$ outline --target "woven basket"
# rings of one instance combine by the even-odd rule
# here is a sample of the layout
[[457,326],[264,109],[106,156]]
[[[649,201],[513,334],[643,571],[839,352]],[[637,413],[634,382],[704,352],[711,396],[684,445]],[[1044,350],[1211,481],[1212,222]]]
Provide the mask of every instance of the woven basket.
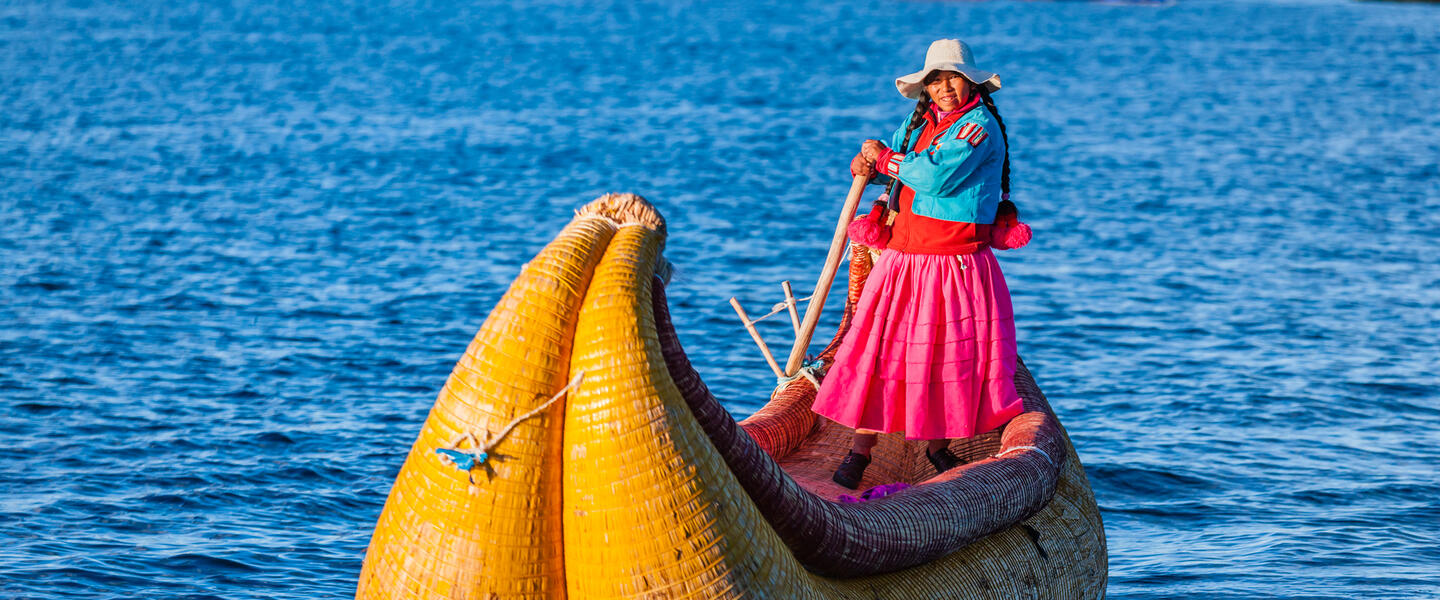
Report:
[[[612,195],[591,204],[527,268],[496,308],[450,378],[393,487],[366,557],[357,597],[376,598],[1094,598],[1103,596],[1106,574],[1104,536],[1094,498],[1070,442],[1023,364],[1015,381],[1028,409],[1000,431],[951,444],[967,464],[936,477],[923,455],[923,443],[882,435],[863,485],[903,481],[915,487],[869,503],[840,504],[830,476],[854,433],[809,411],[815,389],[803,379],[776,390],[764,408],[738,426],[710,394],[688,362],[670,323],[662,282],[665,223],[648,203],[636,196]],[[492,459],[464,472],[435,454],[468,430],[481,439],[535,408],[581,374],[583,381],[554,406],[520,422],[491,450]],[[850,297],[838,337],[843,334],[871,263],[868,251],[858,246],[852,256]],[[836,342],[821,357],[833,359]]]

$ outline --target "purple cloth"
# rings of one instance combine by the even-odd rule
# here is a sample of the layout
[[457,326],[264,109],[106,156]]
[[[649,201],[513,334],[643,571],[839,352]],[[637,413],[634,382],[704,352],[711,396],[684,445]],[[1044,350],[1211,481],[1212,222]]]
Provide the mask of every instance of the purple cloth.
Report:
[[897,482],[896,483],[884,484],[870,488],[861,493],[859,497],[844,495],[839,496],[838,500],[842,503],[858,503],[881,498],[911,487],[908,483]]

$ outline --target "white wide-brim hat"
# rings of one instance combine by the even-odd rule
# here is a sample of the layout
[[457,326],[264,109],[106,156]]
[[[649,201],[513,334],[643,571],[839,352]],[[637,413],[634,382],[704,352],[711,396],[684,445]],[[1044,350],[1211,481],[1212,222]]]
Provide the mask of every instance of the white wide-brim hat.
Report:
[[896,79],[896,87],[903,96],[913,99],[920,99],[925,89],[924,80],[934,71],[951,71],[959,73],[975,85],[984,86],[987,91],[992,92],[997,91],[1001,86],[998,74],[975,68],[973,54],[968,45],[957,39],[943,39],[932,42],[926,54],[924,66],[920,71]]

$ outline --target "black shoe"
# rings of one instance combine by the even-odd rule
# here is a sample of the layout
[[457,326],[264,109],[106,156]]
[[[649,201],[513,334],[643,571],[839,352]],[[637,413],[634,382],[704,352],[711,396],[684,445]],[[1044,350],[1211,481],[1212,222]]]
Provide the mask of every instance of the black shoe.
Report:
[[963,463],[963,461],[955,455],[946,447],[932,453],[927,448],[926,456],[938,473],[942,473]]
[[871,458],[852,451],[847,454],[832,478],[836,483],[850,489],[857,489],[865,470],[871,462]]

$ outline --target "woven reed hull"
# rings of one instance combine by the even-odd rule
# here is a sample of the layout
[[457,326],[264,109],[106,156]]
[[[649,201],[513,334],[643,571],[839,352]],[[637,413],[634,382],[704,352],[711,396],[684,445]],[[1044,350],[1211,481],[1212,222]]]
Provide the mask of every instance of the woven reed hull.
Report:
[[[780,389],[765,408],[739,427],[706,392],[675,339],[656,272],[665,235],[663,220],[638,196],[609,196],[587,207],[526,270],[488,320],[446,387],[396,481],[367,554],[357,598],[1093,598],[1103,596],[1106,574],[1103,528],[1079,459],[1026,370],[1017,379],[1029,410],[1001,433],[955,443],[956,452],[976,462],[932,478],[917,444],[883,436],[865,484],[897,479],[920,484],[898,495],[854,506],[832,502],[839,489],[827,481],[852,432],[809,413],[809,385]],[[579,372],[585,379],[559,405],[523,422],[491,452],[500,457],[468,474],[442,462],[433,450],[464,430],[484,436],[537,406]],[[870,263],[859,253],[852,260],[851,305]],[[1018,451],[1003,458],[986,458],[998,449],[1023,447],[1046,449]],[[471,393],[456,401],[448,390],[463,380]],[[494,351],[497,331],[513,342]],[[490,370],[476,374],[471,367],[483,362]]]

